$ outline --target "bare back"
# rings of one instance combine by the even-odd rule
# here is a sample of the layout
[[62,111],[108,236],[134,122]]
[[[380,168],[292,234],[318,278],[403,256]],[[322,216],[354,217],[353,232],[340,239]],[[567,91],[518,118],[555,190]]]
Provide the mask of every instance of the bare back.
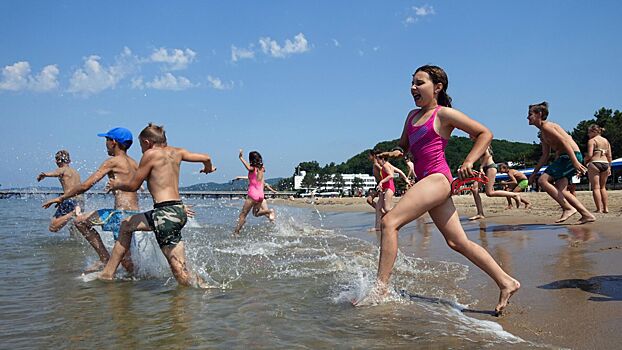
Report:
[[[111,170],[108,174],[108,178],[114,178],[124,182],[131,180],[138,168],[137,162],[126,154],[122,154],[113,157],[108,160]],[[130,192],[118,190],[114,190],[115,200],[115,209],[126,210],[139,210],[138,197],[137,192]]]
[[60,167],[57,171],[59,180],[65,194],[69,189],[79,185],[81,182],[79,173],[73,168],[67,165]]
[[182,159],[182,155],[179,148],[168,146],[156,147],[145,152],[145,156],[149,157],[148,161],[151,168],[150,172],[147,178],[147,185],[155,203],[180,199],[179,190],[179,178],[180,166]]
[[569,144],[574,152],[579,152],[580,150],[578,146],[571,136],[560,126],[558,124],[550,122],[546,122],[546,126],[541,128],[542,134],[542,141],[549,145],[556,153],[557,155],[561,154],[566,153],[566,148],[564,147],[564,143]]
[[527,180],[527,176],[521,172],[515,169],[509,169],[508,174],[509,176],[513,178],[518,182],[522,181],[523,180]]
[[[598,162],[607,163],[611,161],[611,147],[609,141],[605,138],[599,135],[598,135],[588,140],[588,156],[591,162]],[[589,150],[592,150],[591,154],[589,154]]]

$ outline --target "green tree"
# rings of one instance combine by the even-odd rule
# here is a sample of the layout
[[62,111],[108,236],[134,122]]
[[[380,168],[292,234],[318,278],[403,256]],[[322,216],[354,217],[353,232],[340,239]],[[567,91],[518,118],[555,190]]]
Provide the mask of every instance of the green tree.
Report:
[[294,185],[293,177],[287,177],[279,180],[276,186],[277,190],[282,191],[289,191],[293,189],[293,183]]
[[301,185],[305,188],[309,189],[311,188],[315,188],[317,182],[316,181],[316,174],[311,172],[307,172],[301,183]]
[[320,167],[319,163],[316,161],[306,161],[308,162],[303,162],[299,163],[298,167],[300,171],[306,171],[307,173],[311,172],[312,173],[319,173],[321,168]]
[[351,185],[351,192],[354,196],[358,191],[358,189],[363,187],[364,183],[364,181],[359,177],[354,177],[354,178]]
[[345,182],[343,178],[342,174],[338,173],[333,175],[333,179],[332,179],[334,183],[334,187],[340,192],[341,192],[341,189],[345,186]]
[[587,152],[587,140],[588,142],[587,130],[591,124],[596,124],[606,129],[605,130],[602,135],[602,136],[608,139],[611,145],[614,159],[622,154],[622,112],[618,110],[607,109],[603,107],[594,113],[594,118],[579,122],[575,128],[570,133],[579,146],[582,152]]
[[320,173],[319,173],[316,181],[318,188],[322,189],[326,189],[325,188],[327,184],[331,179],[331,175],[323,171]]

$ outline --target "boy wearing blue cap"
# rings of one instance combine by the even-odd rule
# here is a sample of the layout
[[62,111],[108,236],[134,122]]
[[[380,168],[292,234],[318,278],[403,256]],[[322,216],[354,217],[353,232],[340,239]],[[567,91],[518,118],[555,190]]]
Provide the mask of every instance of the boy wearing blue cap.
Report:
[[[47,177],[55,177],[59,178],[60,183],[63,189],[64,193],[68,193],[71,189],[80,184],[80,176],[78,172],[69,165],[71,162],[69,152],[65,150],[60,150],[55,155],[55,160],[58,167],[57,169],[51,172],[42,172],[38,175],[37,180],[38,182]],[[67,224],[76,213],[76,209],[83,205],[83,197],[79,197],[71,200],[63,201],[62,200],[55,202],[59,204],[49,226],[49,231],[53,232],[57,232]],[[46,208],[50,206],[45,206]]]
[[[102,268],[108,260],[110,256],[102,241],[100,235],[92,226],[101,226],[102,230],[113,232],[114,240],[118,239],[121,221],[126,217],[138,213],[139,208],[138,199],[136,191],[118,191],[113,191],[115,198],[114,209],[102,209],[79,215],[75,220],[75,225],[95,250],[100,258],[99,262],[87,268],[85,272],[91,272]],[[42,207],[46,208],[55,203],[61,203],[66,200],[87,191],[107,174],[110,179],[130,180],[138,168],[137,162],[127,154],[127,150],[131,147],[133,140],[132,134],[128,129],[119,127],[97,135],[106,138],[105,144],[109,156],[91,176],[82,183],[76,185],[59,197],[50,200],[44,203]],[[130,273],[134,272],[129,250],[123,260],[123,266]]]
[[109,185],[111,189],[127,191],[136,191],[144,181],[147,181],[147,186],[154,200],[154,209],[145,213],[134,215],[122,221],[120,236],[113,249],[111,257],[99,277],[103,280],[112,280],[115,272],[122,258],[129,249],[132,233],[136,231],[153,231],[157,241],[171,268],[173,275],[179,284],[187,286],[192,285],[202,286],[204,282],[196,273],[188,271],[186,266],[184,244],[182,240],[181,231],[187,221],[187,214],[179,193],[179,176],[181,161],[204,163],[201,172],[208,174],[217,170],[213,167],[210,155],[190,152],[185,149],[168,146],[164,128],[151,123],[138,135],[143,155],[138,169],[131,180],[116,178],[110,180]]

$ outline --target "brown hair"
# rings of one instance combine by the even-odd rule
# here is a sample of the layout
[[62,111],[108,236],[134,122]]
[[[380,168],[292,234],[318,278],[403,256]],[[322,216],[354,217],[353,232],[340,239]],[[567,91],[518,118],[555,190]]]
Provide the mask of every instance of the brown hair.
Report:
[[71,162],[69,152],[66,150],[58,150],[60,151],[56,152],[55,157],[56,162],[67,164],[68,164]]
[[453,99],[447,94],[448,82],[448,78],[446,72],[441,68],[437,66],[429,65],[425,65],[418,68],[415,73],[422,71],[427,73],[434,84],[441,83],[443,86],[437,97],[438,104],[447,107],[452,107],[451,103]]
[[605,128],[603,128],[596,124],[592,124],[588,127],[588,131],[593,131],[600,135],[601,134],[605,131]]
[[262,168],[263,166],[263,162],[262,157],[260,153],[256,151],[252,151],[250,152],[249,153],[249,161],[250,165],[256,168]]
[[147,140],[155,144],[162,144],[166,145],[167,141],[165,132],[163,126],[158,126],[152,123],[149,123],[148,126],[143,129],[139,135],[141,139]]
[[542,120],[546,120],[549,114],[548,106],[548,102],[542,102],[538,104],[533,104],[529,106],[529,111],[531,111],[538,112],[542,114]]

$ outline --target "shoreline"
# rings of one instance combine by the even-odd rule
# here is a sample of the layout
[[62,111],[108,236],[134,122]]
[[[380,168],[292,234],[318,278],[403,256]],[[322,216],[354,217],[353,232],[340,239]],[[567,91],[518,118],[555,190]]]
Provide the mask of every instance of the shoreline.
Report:
[[[534,207],[506,210],[506,199],[482,197],[486,218],[470,222],[467,218],[476,214],[472,195],[454,196],[454,202],[470,240],[484,246],[505,271],[521,282],[521,289],[512,299],[504,316],[497,318],[478,312],[470,313],[469,316],[497,322],[507,331],[527,341],[571,348],[615,348],[622,340],[618,327],[622,310],[622,274],[619,269],[622,258],[622,191],[609,191],[609,214],[595,213],[596,222],[574,225],[581,215],[576,214],[562,224],[554,223],[562,212],[557,203],[545,193],[523,193],[524,198],[531,202]],[[498,289],[489,277],[458,253],[451,251],[440,240],[430,253],[430,258],[436,260],[449,260],[469,266],[469,274],[462,286],[479,301],[468,308],[482,310],[491,309],[491,301],[497,301]],[[322,212],[374,212],[363,197],[353,198],[319,198],[313,202],[309,199],[281,199],[269,200],[272,204],[316,209]],[[591,192],[579,191],[577,196],[590,212],[595,209]],[[421,255],[421,246],[406,246],[400,239],[400,250],[411,257]],[[423,217],[430,224],[430,218],[426,213]],[[433,235],[442,236],[436,231]]]

